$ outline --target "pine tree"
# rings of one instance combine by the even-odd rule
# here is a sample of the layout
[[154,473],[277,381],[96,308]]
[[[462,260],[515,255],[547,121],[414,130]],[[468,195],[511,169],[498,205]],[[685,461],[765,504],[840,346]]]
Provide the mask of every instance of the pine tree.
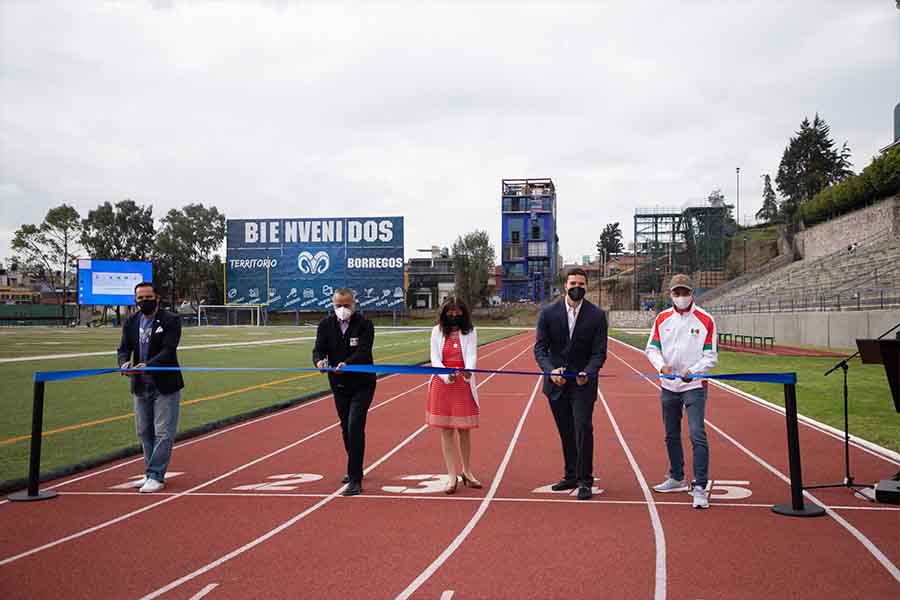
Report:
[[761,208],[756,214],[756,218],[761,221],[767,223],[773,222],[778,217],[778,205],[776,195],[771,184],[771,179],[769,174],[765,174],[764,179],[763,204]]
[[817,113],[812,123],[805,117],[801,123],[800,129],[790,140],[784,151],[776,179],[778,189],[784,199],[780,208],[790,220],[801,205],[826,187],[843,180],[852,174],[850,158],[850,150],[846,141],[838,151],[830,135],[830,126]]

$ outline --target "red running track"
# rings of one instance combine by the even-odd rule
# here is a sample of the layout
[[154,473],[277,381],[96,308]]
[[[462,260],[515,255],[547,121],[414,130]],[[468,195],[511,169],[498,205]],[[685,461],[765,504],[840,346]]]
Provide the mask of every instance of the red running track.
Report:
[[[62,497],[49,502],[0,505],[0,591],[4,598],[96,597],[235,598],[258,597],[444,598],[601,597],[633,598],[900,597],[900,509],[863,502],[843,490],[819,491],[814,497],[830,508],[827,518],[797,519],[773,515],[770,505],[789,501],[783,415],[722,387],[712,387],[707,411],[714,504],[708,512],[691,509],[687,494],[653,495],[646,487],[657,482],[667,469],[657,390],[652,382],[632,377],[648,365],[640,352],[612,340],[601,391],[595,414],[595,466],[597,494],[590,503],[540,489],[560,478],[561,456],[557,434],[537,377],[497,376],[480,380],[482,424],[473,434],[473,468],[486,486],[481,490],[461,489],[454,497],[441,493],[443,464],[437,432],[424,428],[425,380],[420,377],[391,377],[380,380],[367,429],[367,473],[362,497],[338,497],[345,459],[332,403],[329,397],[181,444],[175,451],[166,493],[149,496],[114,488],[140,472],[140,461],[125,461],[55,484]],[[814,426],[800,426],[805,481],[833,481],[841,475],[842,442]],[[481,368],[532,369],[531,334],[482,347]],[[898,462],[854,446],[852,457],[856,476],[863,481],[885,477],[898,469]]]

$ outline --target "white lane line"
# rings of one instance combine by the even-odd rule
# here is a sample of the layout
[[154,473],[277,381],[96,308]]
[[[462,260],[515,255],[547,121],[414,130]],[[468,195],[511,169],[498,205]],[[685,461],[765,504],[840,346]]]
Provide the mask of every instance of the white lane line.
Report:
[[440,600],[451,600],[454,595],[455,591],[453,590],[447,590],[442,593]]
[[205,587],[196,594],[192,596],[190,600],[198,600],[213,591],[220,584],[216,583],[211,583]]
[[[158,597],[246,552],[251,549],[263,543],[338,497],[346,486],[342,486],[312,506],[273,529],[248,543],[188,574],[144,596],[139,600],[150,600]],[[364,470],[364,474],[368,474],[373,469],[381,464],[426,429],[428,425],[423,425],[374,463]]]
[[458,548],[479,522],[496,493],[504,474],[529,412],[544,377],[539,377],[535,385],[530,398],[521,416],[505,454],[495,475],[489,489],[472,518],[458,535],[442,553],[397,596],[397,600],[405,600],[418,590],[446,561]]
[[[174,448],[178,449],[198,443],[262,421],[292,413],[305,407],[311,406],[332,397],[332,393],[284,410],[275,412],[247,421],[195,438],[178,443]],[[137,458],[118,463],[114,465],[66,480],[42,489],[53,489],[61,487],[136,463],[144,461],[139,455]],[[481,359],[487,358],[512,347],[515,343],[509,343],[484,355]],[[508,337],[483,344],[480,348],[506,341]],[[399,377],[399,375],[388,375],[379,381]],[[8,500],[0,500],[0,505],[7,504]]]
[[[864,546],[893,577],[900,584],[900,571],[874,543],[855,527],[811,493],[804,491],[803,495],[824,508],[829,516],[839,523]],[[718,427],[708,421],[704,422],[738,448],[744,452],[762,466],[790,485],[790,479],[767,462],[745,447]]]
[[665,600],[667,591],[666,552],[666,544],[663,526],[651,491],[629,447],[624,438],[618,425],[602,392],[600,392],[599,396],[620,443],[642,490],[653,527],[656,553],[655,560],[655,585],[654,596],[655,600]]
[[[530,503],[568,503],[580,505],[602,504],[611,505],[628,505],[643,506],[648,503],[644,500],[603,500],[594,498],[588,501],[582,501],[560,498],[494,497],[493,502]],[[197,497],[226,498],[232,497],[275,498],[323,498],[329,495],[325,493],[273,492],[193,492],[184,496]],[[368,494],[364,493],[354,498],[361,499],[370,499],[457,502],[461,501],[478,502],[483,501],[481,496],[460,496],[400,494]],[[63,491],[60,495],[75,496],[117,496],[140,497],[133,491],[87,491],[67,492]],[[879,512],[900,512],[900,508],[860,506],[844,506],[832,505],[828,507],[835,510],[874,511]],[[771,509],[772,503],[741,503],[720,500],[716,502],[716,507],[760,508]],[[654,501],[657,506],[692,506],[692,502],[662,501]],[[160,492],[154,496],[178,495],[180,492]]]
[[[894,465],[900,465],[900,453],[891,450],[859,437],[851,434],[850,441],[852,446],[864,452]],[[757,396],[748,393],[733,386],[717,380],[709,380],[713,385],[729,391],[743,399],[782,416],[785,414],[784,408]],[[798,413],[798,421],[802,424],[841,442],[845,439],[843,431],[807,416]],[[609,338],[635,352],[641,353],[642,350],[620,340]]]
[[[219,481],[266,460],[273,457],[339,426],[339,421],[328,426],[265,455],[237,467],[225,473],[180,493],[167,497],[162,500],[111,519],[89,528],[85,529],[16,555],[0,560],[0,567],[15,561],[89,534],[143,513],[209,486]],[[370,410],[374,410],[427,385],[427,381],[374,406]]]
[[[282,338],[275,339],[240,342],[219,343],[179,346],[177,350],[182,351],[189,350],[223,348],[279,344],[298,343],[316,340],[314,336],[306,336],[302,337]],[[93,352],[76,353],[5,358],[0,359],[0,364],[22,362],[76,358],[106,356],[116,356],[116,351],[97,351]],[[385,331],[380,335],[393,335],[408,332],[400,331]],[[411,343],[419,340],[410,340]]]
[[[874,543],[861,532],[828,506],[808,491],[804,491],[803,495],[826,510],[827,514],[840,524],[868,550],[896,581],[900,582],[900,571]],[[714,430],[764,468],[790,486],[790,478],[748,449],[707,419],[704,419],[705,424]],[[613,353],[609,353],[635,372],[639,372],[626,361]],[[661,387],[652,381],[644,379],[648,383],[660,391]]]
[[[193,579],[213,569],[259,545],[286,529],[335,499],[346,486],[342,486],[333,492],[302,512],[268,532],[225,555],[141,598],[140,600],[150,600],[168,592]],[[368,474],[400,450],[422,432],[428,428],[427,424],[421,426],[403,441],[364,470],[364,474]],[[502,370],[532,348],[530,344],[497,370]],[[483,386],[497,374],[495,372],[483,380],[477,387]]]

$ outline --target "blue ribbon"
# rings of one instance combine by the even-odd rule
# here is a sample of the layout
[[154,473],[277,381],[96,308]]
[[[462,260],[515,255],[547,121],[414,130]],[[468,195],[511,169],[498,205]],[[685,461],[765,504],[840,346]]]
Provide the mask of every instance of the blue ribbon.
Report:
[[[718,380],[786,384],[797,384],[797,377],[795,372],[785,372],[783,373],[747,373],[725,374],[693,374],[686,377],[689,379],[709,379]],[[670,375],[643,375],[640,377],[651,378],[668,379],[672,380],[685,378],[685,375],[674,374]]]
[[[418,375],[448,375],[459,373],[459,369],[413,365],[399,365],[384,364],[380,365],[345,365],[340,372],[353,373]],[[308,367],[183,367],[147,367],[129,370],[144,372],[160,371],[249,372],[255,371],[266,372],[337,372],[336,368],[321,369]],[[697,374],[690,376],[695,379],[711,379],[718,380],[786,384],[795,384],[797,380],[796,372],[782,373]],[[47,382],[68,380],[100,375],[126,372],[118,368],[67,370],[59,371],[37,371],[34,375],[34,382]],[[477,369],[466,369],[471,373],[529,376],[550,376],[550,373],[538,371],[525,371]],[[682,375],[654,375],[639,375],[639,377],[651,379],[680,379]],[[563,377],[572,379],[578,376],[574,373],[563,373]],[[611,378],[615,376],[598,374],[597,377]]]

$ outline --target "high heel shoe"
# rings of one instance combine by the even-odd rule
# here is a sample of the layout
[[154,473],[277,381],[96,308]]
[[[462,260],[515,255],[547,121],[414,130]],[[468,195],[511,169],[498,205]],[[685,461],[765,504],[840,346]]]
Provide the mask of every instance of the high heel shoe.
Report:
[[464,486],[476,489],[481,489],[483,486],[481,482],[474,478],[474,476],[468,476],[465,474],[461,475],[462,482]]
[[455,477],[450,480],[449,478],[444,490],[444,494],[453,494],[456,492],[458,483],[459,481],[459,477]]

